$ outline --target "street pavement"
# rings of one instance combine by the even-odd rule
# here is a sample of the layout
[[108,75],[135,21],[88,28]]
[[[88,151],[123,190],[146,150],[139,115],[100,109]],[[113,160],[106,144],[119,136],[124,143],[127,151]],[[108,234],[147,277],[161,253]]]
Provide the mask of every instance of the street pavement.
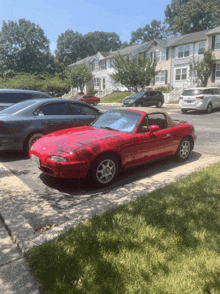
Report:
[[[48,189],[50,198],[43,197],[36,191],[32,189],[21,180],[0,162],[0,177],[1,181],[0,190],[0,294],[38,294],[43,293],[31,272],[26,259],[26,255],[34,245],[39,245],[53,239],[73,226],[107,210],[115,208],[130,201],[135,199],[140,196],[171,183],[203,168],[220,161],[220,156],[214,154],[202,153],[195,148],[187,162],[179,163],[170,160],[166,160],[152,166],[145,165],[139,169],[134,169],[135,175],[130,182],[130,173],[125,172],[124,179],[120,180],[120,184],[114,183],[111,187],[99,190],[89,189],[86,190],[85,196],[73,195],[61,199],[59,202],[60,207],[56,206],[51,199],[59,196],[59,191],[55,193]],[[46,232],[39,233],[36,230],[40,225],[57,225]],[[40,172],[34,169],[32,177],[39,178]]]

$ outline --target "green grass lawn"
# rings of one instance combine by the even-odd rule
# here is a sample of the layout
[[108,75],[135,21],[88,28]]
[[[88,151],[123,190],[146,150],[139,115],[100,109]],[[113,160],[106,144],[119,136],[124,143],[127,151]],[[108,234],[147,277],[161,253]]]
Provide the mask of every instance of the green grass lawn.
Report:
[[101,102],[104,103],[111,103],[115,102],[117,103],[121,103],[124,98],[128,96],[130,96],[133,94],[130,92],[117,92],[106,96],[102,98],[101,97]]
[[29,262],[45,293],[54,294],[90,293],[114,294],[141,293],[160,294],[170,293],[177,294],[184,293],[212,294],[220,292],[220,162],[203,170],[139,198],[114,210],[108,211],[74,227],[53,241],[32,249]]

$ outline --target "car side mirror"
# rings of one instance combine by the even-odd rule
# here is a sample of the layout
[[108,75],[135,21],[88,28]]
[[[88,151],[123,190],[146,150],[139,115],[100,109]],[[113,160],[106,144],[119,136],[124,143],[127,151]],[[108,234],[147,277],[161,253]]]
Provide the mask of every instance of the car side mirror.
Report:
[[149,126],[149,132],[152,133],[156,132],[160,130],[160,127],[157,125],[153,125]]

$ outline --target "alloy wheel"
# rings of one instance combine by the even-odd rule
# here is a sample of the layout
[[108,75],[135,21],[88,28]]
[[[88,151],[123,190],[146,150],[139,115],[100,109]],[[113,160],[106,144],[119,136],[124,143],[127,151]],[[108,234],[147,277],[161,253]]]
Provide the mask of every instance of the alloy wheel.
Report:
[[112,181],[115,175],[116,171],[116,165],[114,161],[110,159],[104,159],[104,160],[100,162],[97,168],[96,173],[96,177],[99,183],[100,182],[102,184],[107,184],[111,181]]

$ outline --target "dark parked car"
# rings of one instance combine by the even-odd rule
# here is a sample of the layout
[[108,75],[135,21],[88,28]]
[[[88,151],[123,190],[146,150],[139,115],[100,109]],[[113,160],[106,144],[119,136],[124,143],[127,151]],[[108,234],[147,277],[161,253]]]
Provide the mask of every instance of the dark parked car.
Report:
[[62,97],[65,93],[64,92],[60,92],[60,93],[55,94],[55,97]]
[[37,91],[27,90],[6,89],[0,89],[0,111],[14,104],[25,100],[34,99],[38,99],[53,98],[53,97],[45,93]]
[[32,144],[38,139],[44,135],[50,133],[60,130],[74,127],[78,127],[88,125],[101,115],[103,113],[94,107],[82,102],[78,102],[66,99],[38,99],[34,100],[28,100],[13,105],[0,112],[0,151],[5,150],[15,150],[28,151]]
[[85,102],[89,104],[93,104],[95,106],[100,102],[100,98],[97,97],[92,95],[82,95],[75,98],[75,100],[76,100]]
[[161,108],[164,102],[164,95],[159,91],[147,91],[145,92],[139,92],[134,94],[128,98],[125,98],[122,102],[122,106],[125,107],[136,106],[134,107],[146,106],[144,107],[151,106],[156,106],[159,108]]

